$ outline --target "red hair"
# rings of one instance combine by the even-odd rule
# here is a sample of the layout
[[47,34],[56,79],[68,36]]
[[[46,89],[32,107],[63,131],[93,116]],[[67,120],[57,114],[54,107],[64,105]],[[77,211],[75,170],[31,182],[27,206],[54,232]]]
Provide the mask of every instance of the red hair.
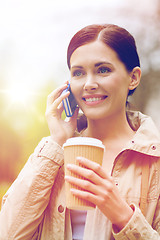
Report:
[[[119,58],[123,63],[128,71],[132,71],[133,67],[139,66],[140,68],[140,63],[135,41],[132,35],[125,29],[116,25],[110,24],[105,24],[101,25],[90,25],[85,27],[76,33],[71,40],[68,47],[67,54],[67,63],[70,70],[70,59],[73,53],[77,48],[86,44],[94,41],[99,40],[101,41],[114,50],[117,54]],[[130,89],[129,94],[130,96],[134,91],[135,90],[131,90]]]

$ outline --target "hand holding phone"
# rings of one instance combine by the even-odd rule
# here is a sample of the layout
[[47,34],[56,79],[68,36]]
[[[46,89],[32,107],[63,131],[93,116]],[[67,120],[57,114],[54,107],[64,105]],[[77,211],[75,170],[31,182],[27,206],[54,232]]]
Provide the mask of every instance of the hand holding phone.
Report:
[[68,91],[70,91],[70,95],[66,98],[62,100],[62,101],[64,108],[66,116],[69,117],[73,116],[75,110],[77,106],[77,104],[73,94],[71,91],[70,84],[68,84],[68,86],[62,93],[62,94]]
[[[51,137],[53,140],[55,142],[61,146],[65,143],[67,139],[73,137],[77,127],[78,108],[74,111],[76,107],[72,110],[70,114],[66,114],[69,116],[73,115],[73,116],[69,118],[64,120],[64,118],[62,115],[62,113],[64,109],[62,102],[65,98],[69,97],[69,93],[64,93],[62,96],[62,92],[69,86],[66,83],[61,86],[57,88],[51,93],[48,95],[46,112],[45,114],[48,125],[50,132]],[[74,116],[73,113],[73,111],[74,112]]]

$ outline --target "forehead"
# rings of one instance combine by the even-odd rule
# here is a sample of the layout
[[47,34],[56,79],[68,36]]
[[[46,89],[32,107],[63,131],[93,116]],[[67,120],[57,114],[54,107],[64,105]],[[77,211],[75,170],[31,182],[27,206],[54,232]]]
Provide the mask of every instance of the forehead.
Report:
[[77,48],[73,53],[70,60],[71,66],[79,64],[77,65],[79,65],[92,62],[103,61],[111,62],[111,63],[120,61],[116,52],[107,45],[101,41],[98,41],[97,39],[97,41],[86,44]]

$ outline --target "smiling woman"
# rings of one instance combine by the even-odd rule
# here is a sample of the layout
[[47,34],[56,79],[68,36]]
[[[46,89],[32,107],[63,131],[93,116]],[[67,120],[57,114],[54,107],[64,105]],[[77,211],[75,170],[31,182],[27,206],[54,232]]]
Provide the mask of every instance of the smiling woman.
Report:
[[[51,136],[43,139],[29,159],[17,179],[4,197],[3,205],[0,214],[0,239],[24,239],[28,240],[35,239],[45,240],[62,239],[73,240],[77,239],[106,240],[117,239],[129,240],[138,239],[142,240],[151,239],[159,240],[160,228],[160,135],[151,119],[138,111],[126,111],[126,102],[128,95],[132,94],[140,82],[141,72],[138,54],[133,36],[126,29],[110,24],[104,25],[92,25],[82,29],[73,36],[68,48],[67,60],[71,75],[70,82],[71,90],[81,110],[86,117],[87,123],[81,131],[77,132],[78,107],[72,116],[65,122],[63,118],[63,106],[62,101],[70,95],[69,91],[62,94],[67,87],[67,82],[57,88],[48,96],[47,103],[46,116]],[[105,148],[102,166],[80,156],[76,157],[75,162],[80,164],[78,168],[75,164],[68,164],[67,169],[73,174],[72,178],[64,177],[64,144],[66,140],[76,136],[95,138],[101,140]],[[71,193],[76,197],[90,202],[97,207],[87,213],[68,209],[65,200],[65,181],[77,186],[77,190],[71,188]],[[145,187],[142,175],[143,169],[149,169],[149,184]],[[147,189],[147,194],[143,195],[144,189]],[[24,92],[20,88],[20,94]],[[74,177],[74,174],[81,177]]]
[[[101,119],[113,115],[118,114],[120,119],[126,119],[125,112],[127,95],[130,90],[135,89],[139,82],[141,72],[139,68],[134,68],[134,79],[132,76],[133,72],[128,71],[122,61],[117,57],[117,53],[111,48],[107,46],[103,41],[98,40],[90,42],[77,48],[72,54],[70,59],[71,81],[71,88],[73,93],[80,108],[81,108],[88,119],[88,123],[92,124],[89,119]],[[120,109],[122,114],[120,115]]]

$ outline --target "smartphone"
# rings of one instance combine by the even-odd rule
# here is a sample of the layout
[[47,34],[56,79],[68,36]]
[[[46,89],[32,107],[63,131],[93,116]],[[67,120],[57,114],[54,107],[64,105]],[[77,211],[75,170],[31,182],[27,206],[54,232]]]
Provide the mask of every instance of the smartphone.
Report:
[[74,113],[77,106],[77,104],[73,94],[71,91],[70,84],[69,84],[67,88],[62,92],[62,94],[68,91],[70,91],[70,95],[66,98],[62,100],[63,105],[65,112],[66,116],[68,117],[72,117]]

